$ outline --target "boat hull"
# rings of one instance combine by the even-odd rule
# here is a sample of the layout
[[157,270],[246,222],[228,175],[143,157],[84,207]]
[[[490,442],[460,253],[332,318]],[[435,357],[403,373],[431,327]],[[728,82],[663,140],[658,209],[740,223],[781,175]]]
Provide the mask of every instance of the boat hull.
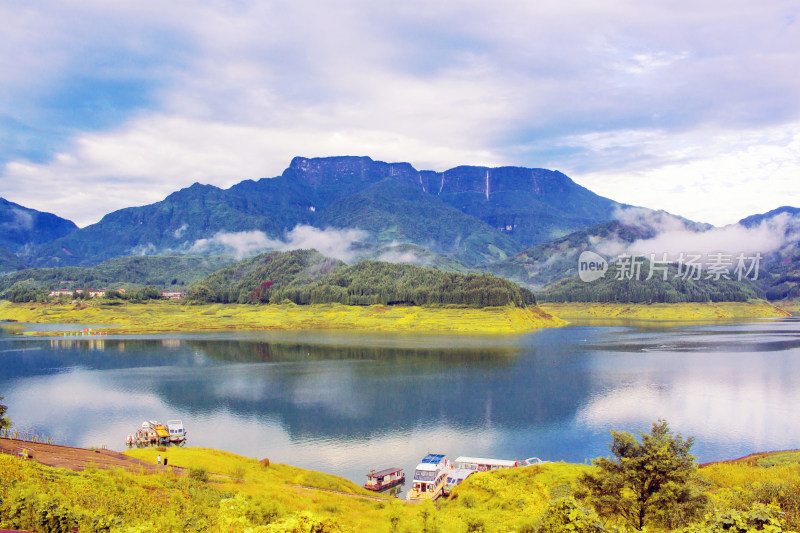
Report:
[[402,477],[386,483],[378,484],[368,484],[362,485],[365,489],[377,492],[386,489],[399,485],[405,481],[405,477]]

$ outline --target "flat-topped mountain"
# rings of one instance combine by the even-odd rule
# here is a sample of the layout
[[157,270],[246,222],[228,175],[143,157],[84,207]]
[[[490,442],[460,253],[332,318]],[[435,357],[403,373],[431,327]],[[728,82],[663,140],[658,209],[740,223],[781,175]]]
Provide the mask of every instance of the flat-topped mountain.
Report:
[[112,257],[135,254],[192,252],[198,240],[245,232],[260,232],[265,239],[281,239],[297,225],[365,230],[364,240],[378,246],[400,242],[415,244],[433,252],[451,256],[471,266],[501,260],[527,247],[610,219],[618,203],[594,194],[558,171],[512,167],[493,168],[461,166],[443,172],[419,171],[407,163],[386,163],[363,157],[295,158],[280,177],[243,181],[225,190],[213,186],[196,184],[171,194],[162,201],[147,206],[127,208],[106,215],[101,221],[41,247],[33,261],[38,266],[67,265],[90,265]]

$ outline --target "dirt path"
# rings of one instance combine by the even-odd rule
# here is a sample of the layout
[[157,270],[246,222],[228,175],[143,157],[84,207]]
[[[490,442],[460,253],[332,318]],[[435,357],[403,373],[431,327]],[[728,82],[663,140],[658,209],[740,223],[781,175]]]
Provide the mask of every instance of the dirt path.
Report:
[[355,498],[359,498],[377,501],[385,502],[389,500],[387,497],[372,496],[360,494],[349,493],[327,489],[318,488],[309,486],[299,485],[290,485],[294,488],[305,490],[325,492],[338,495]]
[[[77,471],[83,471],[88,467],[101,469],[120,468],[137,472],[141,469],[153,473],[166,468],[158,465],[144,462],[110,450],[93,450],[64,446],[30,442],[5,438],[0,438],[0,453],[18,456],[26,456],[30,459],[48,466],[71,469]],[[180,472],[184,470],[179,467],[168,467]]]

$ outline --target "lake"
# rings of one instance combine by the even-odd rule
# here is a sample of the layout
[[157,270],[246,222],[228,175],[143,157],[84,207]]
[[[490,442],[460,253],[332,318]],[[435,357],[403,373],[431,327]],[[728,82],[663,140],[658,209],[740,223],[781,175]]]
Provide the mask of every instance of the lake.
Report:
[[676,432],[695,437],[694,453],[701,462],[738,457],[757,451],[800,448],[800,386],[800,320],[789,318],[737,324],[687,325],[672,327],[580,326],[543,330],[521,336],[485,338],[303,332],[193,334],[117,337],[20,338],[0,332],[0,393],[17,428],[33,428],[63,444],[124,449],[125,438],[147,420],[182,419],[188,431],[188,445],[219,448],[247,456],[337,474],[362,484],[369,469],[399,466],[409,474],[427,452],[509,459],[539,458],[580,463],[608,453],[611,429],[646,432],[657,418],[665,418]]

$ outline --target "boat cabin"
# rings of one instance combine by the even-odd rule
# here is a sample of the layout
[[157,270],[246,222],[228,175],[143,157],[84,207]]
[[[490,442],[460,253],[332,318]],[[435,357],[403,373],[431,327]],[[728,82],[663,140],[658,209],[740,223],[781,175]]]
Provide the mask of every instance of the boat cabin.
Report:
[[447,473],[452,469],[452,465],[447,460],[443,454],[428,454],[423,459],[421,463],[416,467],[413,479],[413,484],[407,495],[407,499],[430,499],[434,500],[442,494],[442,490]]
[[367,490],[379,491],[399,484],[405,481],[405,478],[403,470],[399,468],[389,468],[377,472],[373,471],[367,474],[367,482],[364,486]]
[[456,468],[473,470],[478,471],[491,471],[506,468],[511,468],[519,465],[520,464],[516,461],[469,457],[458,457],[455,461]]
[[477,470],[460,468],[448,473],[443,490],[444,496],[449,496],[453,489],[471,475],[477,472]]
[[171,420],[167,422],[166,426],[169,436],[170,442],[183,442],[185,439],[185,429],[183,425],[181,420]]

